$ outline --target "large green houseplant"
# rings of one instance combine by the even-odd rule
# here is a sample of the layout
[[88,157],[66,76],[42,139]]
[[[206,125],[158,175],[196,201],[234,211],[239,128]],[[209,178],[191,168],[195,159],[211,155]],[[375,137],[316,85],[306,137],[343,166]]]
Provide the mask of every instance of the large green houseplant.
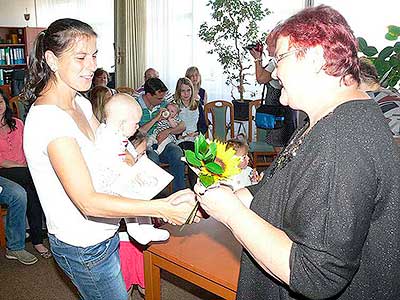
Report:
[[[247,77],[252,74],[249,70],[252,66],[249,52],[244,48],[250,44],[253,44],[260,39],[265,40],[266,33],[260,35],[259,31],[258,22],[271,13],[267,8],[262,8],[262,0],[209,0],[207,4],[212,10],[212,22],[201,24],[199,34],[200,39],[212,45],[212,49],[207,52],[211,54],[216,53],[218,56],[218,62],[223,66],[223,72],[227,77],[227,84],[231,86],[232,90],[231,94],[233,99],[244,100],[245,85],[249,84]],[[235,94],[239,93],[239,99]]]
[[[400,80],[400,42],[396,42],[393,46],[388,46],[383,49],[379,52],[376,47],[369,45],[364,38],[360,37],[358,39],[359,47],[359,51],[363,53],[366,57],[370,59],[376,68],[380,79],[380,84],[385,87],[389,87],[394,88]],[[388,26],[388,31],[385,36],[386,40],[394,41],[398,40],[400,35],[400,27],[392,25]]]

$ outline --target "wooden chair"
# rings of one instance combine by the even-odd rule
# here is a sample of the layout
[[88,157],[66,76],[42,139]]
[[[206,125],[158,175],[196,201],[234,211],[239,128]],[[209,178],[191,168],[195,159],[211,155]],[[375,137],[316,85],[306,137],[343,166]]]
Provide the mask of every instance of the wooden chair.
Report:
[[0,248],[6,248],[5,230],[4,219],[4,218],[7,214],[7,210],[5,207],[1,206],[0,207]]
[[136,93],[134,89],[126,86],[120,86],[122,87],[117,87],[116,90],[118,93],[126,93],[132,96],[134,96]]
[[[249,153],[251,157],[252,167],[255,168],[262,167],[266,167],[270,166],[277,154],[277,152],[273,146],[265,142],[267,136],[270,130],[256,128],[255,138],[253,142],[253,126],[255,111],[261,104],[261,99],[259,100],[254,100],[249,103],[249,120],[248,129],[249,133],[248,137],[249,149]],[[252,111],[254,107],[254,112]]]
[[17,118],[21,119],[21,113],[19,100],[19,96],[15,96],[9,99],[9,104],[13,112],[13,116]]
[[[205,104],[204,109],[206,124],[208,129],[205,136],[209,137],[209,132],[211,129],[212,138],[220,140],[225,141],[229,138],[228,134],[230,131],[230,138],[234,138],[234,109],[232,103],[224,100],[214,100],[216,101],[209,102]],[[209,114],[211,114],[212,124],[209,123]]]

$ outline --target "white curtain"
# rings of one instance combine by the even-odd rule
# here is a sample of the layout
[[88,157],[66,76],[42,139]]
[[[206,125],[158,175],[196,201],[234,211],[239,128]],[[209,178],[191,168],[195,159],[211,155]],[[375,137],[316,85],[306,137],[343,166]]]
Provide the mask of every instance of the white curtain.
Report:
[[[202,87],[206,89],[209,100],[223,99],[231,101],[231,88],[225,84],[226,80],[216,56],[206,53],[211,48],[198,37],[200,23],[211,21],[211,8],[206,5],[208,0],[147,0],[147,48],[146,67],[152,67],[160,72],[160,77],[170,90],[174,93],[177,79],[184,76],[187,68],[194,65],[198,67],[202,76]],[[304,7],[304,0],[284,0],[280,1],[264,1],[264,6],[275,12],[271,15],[266,17],[260,27],[262,31],[269,31],[275,26],[277,22],[289,16]],[[249,82],[255,82],[248,88],[248,94],[253,91],[260,95],[263,87],[256,84],[255,79]]]
[[113,46],[114,40],[114,0],[108,0],[36,0],[37,19],[38,27],[47,27],[54,21],[60,18],[74,18],[85,22],[92,26],[98,35],[97,43],[98,53],[98,67],[101,67],[109,72],[114,72],[114,50]]

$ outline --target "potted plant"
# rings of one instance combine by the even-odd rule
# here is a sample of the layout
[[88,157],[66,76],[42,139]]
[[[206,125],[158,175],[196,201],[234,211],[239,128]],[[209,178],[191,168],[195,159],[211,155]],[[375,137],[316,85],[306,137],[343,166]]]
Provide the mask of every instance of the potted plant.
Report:
[[[378,51],[376,47],[368,45],[365,39],[361,37],[358,38],[359,47],[359,51],[363,53],[366,57],[370,59],[376,68],[380,79],[380,83],[383,87],[387,87],[394,88],[400,79],[400,42],[396,42],[393,46],[388,46],[383,49],[378,53]],[[386,40],[394,41],[398,39],[400,35],[400,27],[392,25],[388,26],[388,31],[385,36]]]
[[[207,52],[210,54],[216,53],[218,56],[218,62],[223,66],[223,72],[227,77],[226,83],[232,87],[231,94],[235,108],[235,119],[241,109],[239,104],[242,103],[245,108],[246,104],[244,100],[245,86],[250,84],[247,79],[248,75],[253,74],[249,71],[253,64],[246,46],[253,44],[261,39],[265,41],[266,33],[260,36],[258,22],[271,13],[267,8],[262,8],[262,0],[209,0],[207,4],[212,10],[212,24],[205,22],[200,26],[199,35],[200,39],[212,45],[212,49]],[[247,104],[247,111],[242,112],[243,116],[248,117],[248,102]]]

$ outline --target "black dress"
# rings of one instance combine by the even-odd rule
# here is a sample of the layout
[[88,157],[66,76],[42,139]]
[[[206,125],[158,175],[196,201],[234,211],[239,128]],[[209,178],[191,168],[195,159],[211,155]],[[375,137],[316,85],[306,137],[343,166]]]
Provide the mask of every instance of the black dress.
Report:
[[293,242],[290,257],[290,282],[289,287],[273,279],[257,265],[247,252],[243,253],[242,258],[237,299],[340,299],[385,300],[400,299],[400,151],[393,141],[391,133],[378,106],[371,100],[360,100],[345,103],[317,123],[308,134],[298,148],[295,155],[281,168],[277,167],[272,177],[268,176],[274,166],[266,171],[266,176],[260,184],[248,188],[255,196],[250,208],[263,218],[286,233]]

